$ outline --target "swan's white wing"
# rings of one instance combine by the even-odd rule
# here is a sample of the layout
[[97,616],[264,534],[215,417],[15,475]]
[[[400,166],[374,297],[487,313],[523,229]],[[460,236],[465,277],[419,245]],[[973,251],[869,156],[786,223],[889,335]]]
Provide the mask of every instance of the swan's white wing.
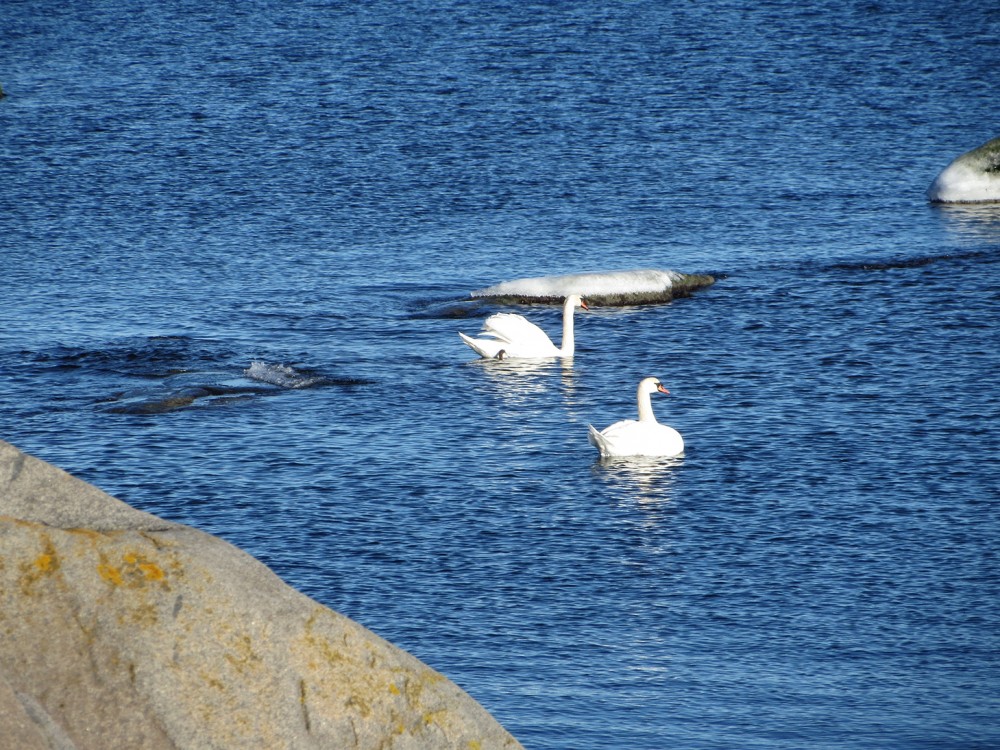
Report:
[[489,317],[484,321],[483,330],[486,335],[491,335],[508,344],[513,343],[526,348],[555,348],[549,337],[542,329],[519,314],[509,313],[497,313]]
[[591,426],[590,440],[600,451],[602,456],[669,456],[678,455],[684,451],[683,439],[677,431],[667,425],[631,420],[622,420],[611,425],[599,433]]
[[552,342],[543,330],[520,315],[512,313],[497,313],[487,318],[483,324],[482,337],[474,339],[460,333],[462,340],[484,358],[495,358],[501,350],[507,358],[544,358],[561,356],[561,352]]
[[634,420],[623,420],[613,424],[599,432],[595,428],[591,427],[590,441],[599,449],[601,455],[610,456],[635,455],[635,450],[642,445],[641,435],[636,433],[641,431],[641,424]]
[[459,335],[463,341],[482,357],[489,359],[495,358],[500,350],[504,348],[505,344],[497,339],[489,338],[474,339],[459,331]]

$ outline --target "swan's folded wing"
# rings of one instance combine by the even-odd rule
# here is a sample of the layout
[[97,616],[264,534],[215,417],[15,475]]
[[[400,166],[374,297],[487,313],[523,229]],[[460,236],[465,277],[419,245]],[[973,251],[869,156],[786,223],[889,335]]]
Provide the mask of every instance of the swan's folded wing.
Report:
[[514,313],[497,313],[487,318],[483,325],[483,332],[507,343],[515,342],[521,347],[552,347],[553,345],[547,334],[539,327],[522,316]]
[[459,331],[459,335],[463,341],[482,357],[487,358],[495,358],[500,350],[504,348],[504,343],[494,339],[483,338],[479,339],[474,339]]
[[684,450],[684,442],[680,434],[671,427],[654,422],[644,422],[632,420],[623,420],[608,427],[599,434],[602,455],[623,456],[669,456],[680,455]]
[[643,425],[635,420],[627,419],[616,422],[604,429],[601,433],[605,437],[610,439],[626,437],[633,434],[641,434]]
[[624,456],[638,454],[644,452],[644,445],[647,434],[646,426],[634,420],[622,420],[611,425],[599,432],[591,426],[590,442],[597,447],[603,456]]

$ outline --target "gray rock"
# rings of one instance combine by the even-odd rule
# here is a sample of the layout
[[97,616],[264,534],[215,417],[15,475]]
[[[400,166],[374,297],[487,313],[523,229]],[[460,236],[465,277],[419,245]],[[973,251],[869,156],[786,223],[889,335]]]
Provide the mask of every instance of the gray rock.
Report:
[[474,299],[486,299],[499,304],[561,304],[569,294],[580,294],[590,306],[628,306],[669,302],[676,298],[690,296],[694,291],[715,284],[713,276],[698,274],[688,274],[671,270],[639,269],[632,270],[578,273],[565,275],[524,278],[507,281],[473,291],[470,296]]
[[930,201],[937,203],[975,203],[1000,202],[1000,137],[993,139],[978,147],[959,156],[940,172],[927,191],[927,196]]
[[291,589],[260,562],[216,537],[139,511],[0,440],[0,749],[29,750],[201,748],[280,749],[284,748],[475,749],[522,747],[478,703],[439,673],[355,623]]

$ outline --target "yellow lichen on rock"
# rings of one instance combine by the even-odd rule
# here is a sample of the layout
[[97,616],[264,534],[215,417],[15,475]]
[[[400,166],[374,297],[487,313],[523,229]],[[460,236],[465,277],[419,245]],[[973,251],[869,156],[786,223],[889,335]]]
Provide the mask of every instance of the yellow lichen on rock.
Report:
[[120,564],[114,564],[102,550],[98,549],[97,553],[100,561],[96,567],[98,575],[106,582],[116,587],[125,587],[133,589],[142,588],[149,584],[159,584],[165,589],[169,589],[166,571],[159,563],[136,551],[130,550],[121,555]]
[[36,558],[34,564],[37,569],[44,573],[52,572],[58,568],[58,561],[54,554],[44,553]]
[[164,572],[157,564],[150,562],[145,563],[140,563],[138,566],[139,570],[143,573],[147,580],[154,581],[164,581],[166,576]]
[[253,648],[251,637],[247,633],[233,639],[231,647],[224,653],[224,659],[238,672],[242,674],[261,666],[262,658]]
[[[0,682],[39,705],[38,714],[54,732],[48,745],[93,750],[116,747],[168,750],[184,747],[238,747],[242,750],[314,750],[329,747],[359,750],[513,750],[521,747],[483,709],[446,678],[354,622],[292,590],[263,565],[218,538],[141,512],[0,441]],[[7,736],[0,720],[0,749]]]
[[97,566],[97,572],[101,578],[115,586],[121,586],[123,582],[121,572],[118,568],[106,563],[99,563]]
[[41,580],[58,572],[61,566],[56,550],[49,535],[45,533],[41,533],[38,540],[41,551],[29,560],[22,560],[19,565],[20,573],[20,590],[23,595],[30,596],[36,594],[36,586]]

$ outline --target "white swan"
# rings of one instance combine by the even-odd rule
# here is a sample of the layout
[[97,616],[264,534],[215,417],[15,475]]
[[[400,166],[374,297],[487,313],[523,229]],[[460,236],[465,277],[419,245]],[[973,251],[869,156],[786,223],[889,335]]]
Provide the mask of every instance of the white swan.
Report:
[[483,323],[482,338],[473,338],[460,332],[460,338],[482,357],[503,359],[516,358],[573,357],[575,347],[573,315],[576,307],[589,308],[579,295],[572,294],[566,297],[563,307],[563,327],[562,346],[557,348],[543,330],[519,314],[509,313],[499,313],[489,316]]
[[615,423],[599,432],[590,424],[589,429],[589,440],[600,452],[602,457],[617,456],[679,456],[684,450],[684,442],[682,436],[673,428],[657,422],[652,409],[650,395],[657,391],[670,394],[657,378],[647,377],[640,382],[637,390],[638,420],[623,420]]

